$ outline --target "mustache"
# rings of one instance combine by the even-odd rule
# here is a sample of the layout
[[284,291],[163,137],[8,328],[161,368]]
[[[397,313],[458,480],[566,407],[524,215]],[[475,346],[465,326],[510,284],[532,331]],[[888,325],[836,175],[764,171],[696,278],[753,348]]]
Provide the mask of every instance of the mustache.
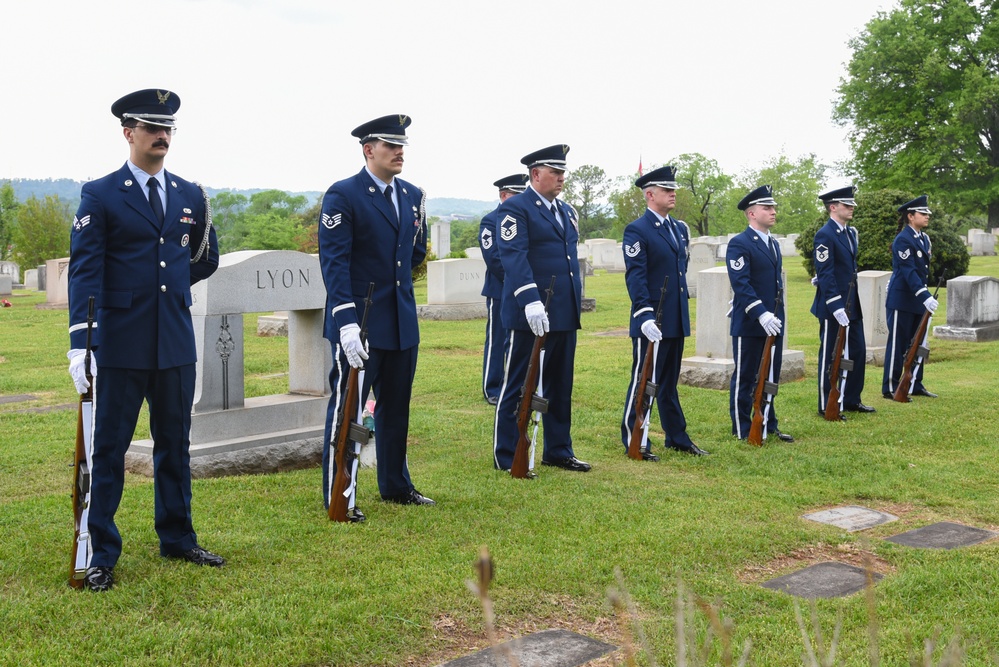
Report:
[[158,140],[154,142],[153,147],[169,147],[169,142],[163,139],[158,139]]

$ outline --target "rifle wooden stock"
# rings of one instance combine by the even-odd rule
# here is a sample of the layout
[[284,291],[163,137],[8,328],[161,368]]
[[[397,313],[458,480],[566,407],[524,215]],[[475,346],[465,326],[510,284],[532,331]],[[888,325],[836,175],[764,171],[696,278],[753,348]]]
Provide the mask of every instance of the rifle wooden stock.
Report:
[[[351,367],[348,373],[345,393],[338,410],[339,421],[336,426],[333,455],[336,467],[329,498],[328,516],[331,521],[344,522],[351,522],[348,490],[352,482],[354,451],[354,442],[367,442],[371,432],[356,419],[360,404],[358,381],[360,369]],[[374,283],[370,283],[365,303],[365,309],[360,328],[360,337],[362,345],[366,342],[367,320],[371,305]]]
[[[927,310],[923,315],[905,356],[902,375],[892,398],[898,402],[908,402],[909,389],[912,382],[914,370],[922,348],[924,351],[924,358],[928,353],[928,349],[923,348],[922,343],[926,336],[932,314]],[[932,298],[936,299],[945,276],[945,271],[940,277]]]
[[845,347],[847,328],[841,325],[838,331],[835,346],[834,356],[832,362],[829,373],[830,388],[824,413],[825,420],[830,421],[838,421],[841,415],[840,408],[840,376],[843,352]]
[[[541,355],[548,333],[535,338],[524,382],[521,391],[521,397],[517,413],[517,419],[518,439],[510,471],[512,477],[522,479],[531,477],[529,458],[531,439],[528,435],[529,425],[532,412],[547,412],[547,400],[536,395],[536,391],[540,372]],[[556,277],[552,276],[550,286],[547,291],[545,307],[546,313],[554,289]]]
[[85,375],[90,386],[80,397],[78,407],[78,415],[74,459],[74,470],[72,494],[72,502],[74,514],[74,530],[69,577],[69,585],[74,588],[83,588],[89,557],[89,533],[86,512],[89,508],[91,485],[91,474],[88,463],[88,451],[90,447],[93,399],[93,378],[91,372],[91,341],[95,310],[95,299],[91,296],[88,301],[88,310],[87,333],[84,362]]
[[922,317],[920,323],[907,351],[904,361],[902,374],[893,396],[894,400],[900,402],[908,402],[909,391],[913,376],[914,369],[917,358],[928,328],[931,313],[927,310]]
[[[642,460],[642,444],[645,427],[646,417],[658,388],[651,378],[654,369],[655,343],[649,342],[643,362],[640,379],[633,398],[635,417],[628,446],[628,457],[635,460]],[[655,322],[657,328],[661,328],[662,312],[669,276],[666,276],[661,291]]]
[[748,437],[748,443],[757,446],[763,446],[763,407],[765,402],[766,390],[769,383],[767,379],[770,371],[772,350],[776,337],[771,335],[767,337],[764,347],[758,374],[757,384],[754,394],[752,423]]
[[[840,375],[843,370],[848,372],[853,370],[853,360],[844,360],[843,356],[847,337],[847,327],[840,325],[835,343],[834,356],[829,371],[830,390],[827,400],[824,416],[826,421],[839,421],[841,416],[840,407],[841,392],[840,387]],[[856,277],[854,277],[849,284],[845,313],[849,316]]]

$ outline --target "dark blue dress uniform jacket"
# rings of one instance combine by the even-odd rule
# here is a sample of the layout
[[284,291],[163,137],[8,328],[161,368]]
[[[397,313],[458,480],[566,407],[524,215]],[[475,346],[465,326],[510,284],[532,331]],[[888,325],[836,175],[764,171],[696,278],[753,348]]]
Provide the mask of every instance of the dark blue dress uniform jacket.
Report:
[[776,303],[777,291],[782,288],[782,260],[779,251],[775,254],[760,234],[750,227],[729,241],[726,256],[728,273],[734,294],[731,327],[731,336],[746,336],[767,337],[757,319],[766,311],[773,312],[783,323],[785,316],[783,303],[778,309]]
[[479,237],[479,244],[486,267],[486,273],[481,295],[493,299],[501,299],[503,292],[504,270],[497,253],[496,243],[497,225],[497,209],[483,216],[480,224]]
[[675,246],[666,224],[660,224],[655,214],[647,209],[644,216],[625,227],[622,247],[625,259],[627,288],[632,301],[630,336],[634,338],[642,337],[641,326],[645,321],[654,320],[660,297],[660,290],[667,275],[669,280],[663,306],[661,329],[664,338],[677,338],[690,336],[690,327],[688,303],[687,271],[689,236],[686,226],[672,219],[679,247]]
[[333,184],[324,195],[319,230],[320,258],[327,294],[324,335],[335,347],[339,342],[339,329],[347,324],[360,322],[369,283],[375,282],[371,311],[367,322],[369,347],[388,350],[404,350],[419,344],[419,332],[411,269],[422,262],[427,253],[427,236],[425,226],[420,217],[421,192],[419,188],[397,177],[392,185],[398,196],[400,218],[363,167],[357,175]]
[[814,263],[817,281],[817,289],[815,298],[811,308],[811,313],[820,319],[832,318],[832,313],[840,308],[846,309],[849,301],[848,318],[853,321],[862,319],[861,305],[857,296],[857,287],[854,283],[851,297],[850,284],[857,270],[857,262],[855,253],[850,244],[849,234],[853,235],[853,249],[858,247],[854,228],[848,226],[846,231],[841,231],[837,223],[830,219],[819,230],[814,237]]
[[920,233],[918,238],[914,229],[907,224],[892,242],[892,274],[888,287],[886,307],[888,311],[897,310],[922,315],[926,310],[923,302],[932,295],[927,286],[930,270],[931,243],[929,237],[924,233]]
[[502,321],[506,329],[529,330],[524,311],[526,305],[535,301],[545,302],[552,275],[556,277],[554,293],[548,307],[548,315],[551,331],[571,331],[580,329],[581,297],[582,289],[577,247],[579,240],[575,210],[571,207],[555,199],[565,230],[543,200],[530,186],[525,192],[509,198],[497,210],[498,253],[505,271],[503,292]]
[[218,247],[214,227],[210,233],[209,248],[198,263],[190,264],[205,234],[206,207],[203,194],[199,186],[166,172],[166,210],[161,228],[143,191],[145,184],[137,183],[127,164],[116,172],[83,185],[79,210],[71,234],[71,256],[68,280],[71,348],[85,348],[88,296],[95,295],[97,308],[93,344],[100,367],[131,369],[163,369],[196,363],[197,355],[191,315],[191,285],[210,276],[218,266]]

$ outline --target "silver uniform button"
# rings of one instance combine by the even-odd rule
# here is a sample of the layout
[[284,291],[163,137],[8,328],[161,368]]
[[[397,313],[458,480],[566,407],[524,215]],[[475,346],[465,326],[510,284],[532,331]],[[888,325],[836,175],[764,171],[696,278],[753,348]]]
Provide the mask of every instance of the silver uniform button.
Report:
[[161,244],[164,244],[165,242],[163,238],[162,237],[159,239],[159,243]]
[[397,267],[401,267],[401,261],[398,261],[397,259]]
[[397,287],[401,285],[400,281],[396,281],[396,285]]
[[160,261],[160,267],[165,269],[166,265],[165,261]]
[[161,288],[161,292],[166,292],[167,290],[167,289],[166,285],[161,285],[160,290]]

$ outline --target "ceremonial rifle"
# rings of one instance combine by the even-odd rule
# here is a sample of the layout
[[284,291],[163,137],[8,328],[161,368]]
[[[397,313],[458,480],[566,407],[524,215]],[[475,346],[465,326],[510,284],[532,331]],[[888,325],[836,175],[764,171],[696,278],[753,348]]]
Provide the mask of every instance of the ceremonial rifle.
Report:
[[[635,418],[629,443],[628,457],[637,460],[642,460],[642,447],[647,431],[647,424],[653,401],[658,389],[657,383],[653,381],[652,376],[654,369],[654,357],[659,343],[649,342],[643,362],[640,379],[635,391],[633,403],[634,403]],[[667,274],[663,284],[656,314],[655,323],[657,328],[661,328],[662,312],[669,278]]]
[[[919,365],[925,362],[929,355],[929,348],[923,342],[926,338],[927,332],[932,314],[927,309],[923,315],[918,328],[911,342],[903,363],[903,372],[892,399],[898,402],[909,402],[908,396],[911,391]],[[938,294],[946,272],[944,270],[939,279],[933,296],[935,300]]]
[[[764,411],[778,391],[778,383],[769,381],[768,377],[770,372],[772,349],[777,336],[769,335],[765,343],[758,373],[756,390],[754,394],[752,423],[748,438],[749,445],[762,446],[763,442],[764,418]],[[779,310],[782,304],[782,290],[778,290],[775,306],[775,313]]]
[[[839,421],[841,416],[840,405],[841,391],[840,387],[841,381],[840,376],[842,372],[844,381],[846,374],[854,370],[854,360],[843,358],[847,334],[847,326],[839,325],[832,362],[827,372],[831,383],[824,414],[825,421]],[[849,316],[856,276],[855,274],[849,285],[845,311],[849,318]]]
[[[513,478],[530,478],[535,475],[530,469],[530,452],[533,438],[528,438],[529,425],[533,413],[548,413],[548,400],[536,394],[541,363],[541,357],[547,334],[545,333],[535,339],[521,392],[521,397],[517,414],[518,439],[510,471]],[[552,276],[550,285],[546,292],[545,310],[546,314],[554,289],[556,277]]]
[[[357,520],[353,505],[350,500],[356,488],[356,464],[361,444],[369,442],[370,430],[363,426],[362,410],[363,402],[360,396],[360,369],[351,366],[348,375],[344,395],[338,410],[338,422],[334,431],[333,453],[336,469],[332,482],[329,498],[328,516],[330,520],[340,522],[352,522]],[[366,343],[368,315],[370,311],[374,286],[371,282],[364,302],[365,307],[360,326],[360,338],[362,346]]]
[[74,588],[83,588],[90,555],[90,539],[88,525],[91,494],[91,472],[93,421],[93,388],[94,380],[91,372],[92,348],[92,330],[94,325],[95,299],[91,296],[88,301],[87,333],[84,362],[85,376],[90,386],[80,396],[78,408],[78,418],[74,459],[74,480],[72,492],[72,501],[74,513],[74,532],[69,579],[69,585]]

